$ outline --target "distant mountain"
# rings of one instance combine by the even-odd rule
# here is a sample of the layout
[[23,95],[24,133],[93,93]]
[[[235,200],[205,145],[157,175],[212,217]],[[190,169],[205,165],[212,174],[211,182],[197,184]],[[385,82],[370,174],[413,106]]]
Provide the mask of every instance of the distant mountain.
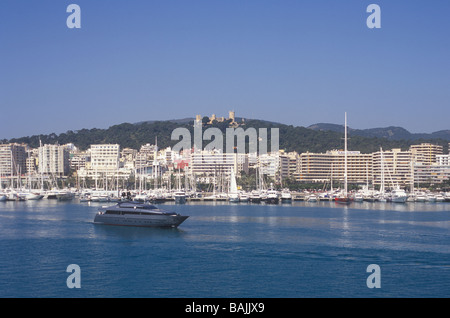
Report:
[[[348,134],[353,136],[384,138],[390,140],[411,140],[409,141],[422,140],[441,139],[445,140],[450,141],[450,130],[443,130],[427,134],[428,133],[412,133],[401,127],[391,126],[383,128],[359,129],[353,129],[348,126]],[[306,128],[318,131],[331,131],[343,133],[344,131],[344,126],[335,124],[323,123],[313,124]]]

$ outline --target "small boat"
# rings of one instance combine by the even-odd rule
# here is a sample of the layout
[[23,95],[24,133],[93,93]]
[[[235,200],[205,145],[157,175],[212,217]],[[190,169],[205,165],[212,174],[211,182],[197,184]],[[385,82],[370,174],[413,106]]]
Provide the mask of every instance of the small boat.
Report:
[[447,192],[443,195],[444,197],[445,202],[450,202],[450,192]]
[[75,195],[69,190],[63,190],[56,194],[56,196],[57,200],[62,201],[66,201],[71,200],[73,199]]
[[186,203],[186,198],[187,196],[185,192],[181,190],[179,190],[175,192],[173,196],[176,204],[182,204]]
[[434,194],[430,193],[428,194],[426,194],[426,201],[429,202],[436,202],[436,196]]
[[272,187],[272,183],[271,186],[267,191],[267,195],[266,200],[265,200],[267,204],[278,204],[279,202],[279,198],[278,191],[277,191]]
[[252,203],[260,203],[261,201],[261,196],[259,191],[255,190],[251,192],[249,196],[249,201]]
[[174,228],[177,227],[186,220],[189,216],[183,216],[174,212],[167,211],[150,204],[136,202],[132,201],[133,202],[122,202],[112,206],[100,208],[94,219],[95,224],[113,225],[122,226],[153,227],[170,227]]
[[353,200],[356,202],[362,202],[364,201],[364,197],[362,193],[355,193],[353,197]]
[[445,201],[445,197],[441,194],[439,193],[435,195],[436,199],[436,202],[443,202]]
[[339,196],[335,197],[335,199],[336,204],[337,203],[344,204],[348,204],[352,202],[351,198],[347,196]]
[[239,201],[242,202],[249,202],[249,195],[245,192],[240,192],[239,195]]
[[407,201],[408,197],[408,196],[404,190],[399,188],[398,188],[391,190],[391,201],[395,203],[404,203]]
[[292,196],[290,190],[286,188],[287,189],[283,189],[281,193],[281,202],[284,203],[288,203],[292,202]]
[[45,196],[41,194],[36,192],[26,192],[28,193],[24,193],[25,199],[28,200],[39,200],[43,198]]
[[427,201],[427,197],[426,194],[422,192],[419,192],[415,194],[415,202],[425,202]]

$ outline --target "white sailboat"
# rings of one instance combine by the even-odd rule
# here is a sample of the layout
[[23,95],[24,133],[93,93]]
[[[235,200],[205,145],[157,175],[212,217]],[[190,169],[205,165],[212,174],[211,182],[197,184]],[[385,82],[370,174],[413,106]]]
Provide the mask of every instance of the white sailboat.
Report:
[[342,203],[347,204],[351,202],[351,200],[349,196],[348,195],[348,179],[347,172],[348,174],[347,163],[347,114],[345,111],[345,116],[344,137],[345,141],[344,160],[344,191],[334,199],[338,203]]
[[[174,192],[173,196],[176,204],[182,204],[186,203],[186,196],[187,196],[185,191],[181,189],[181,178],[180,171],[179,169],[177,176],[177,187],[178,187],[177,191]],[[186,178],[185,179],[186,181]]]
[[233,169],[231,170],[230,181],[230,186],[228,196],[229,202],[239,202],[239,192],[238,192],[236,180],[235,175]]
[[3,194],[2,183],[2,175],[0,170],[0,202],[3,202],[7,200],[7,198],[5,194],[4,192]]

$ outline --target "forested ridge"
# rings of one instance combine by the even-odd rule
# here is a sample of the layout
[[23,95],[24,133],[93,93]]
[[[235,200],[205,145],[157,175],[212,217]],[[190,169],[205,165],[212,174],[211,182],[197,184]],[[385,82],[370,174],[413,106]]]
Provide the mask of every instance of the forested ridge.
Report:
[[[193,136],[193,121],[189,123],[181,123],[174,121],[154,121],[134,124],[124,123],[112,126],[106,129],[83,129],[76,131],[71,130],[60,134],[37,135],[6,140],[2,140],[3,143],[12,142],[25,143],[34,148],[39,147],[40,140],[44,144],[62,144],[72,143],[82,150],[88,149],[91,144],[118,144],[123,148],[139,149],[143,145],[149,143],[154,144],[157,137],[158,148],[163,148],[175,145],[179,140],[171,140],[172,131],[177,128],[187,128]],[[287,125],[258,120],[248,120],[241,126],[244,130],[253,127],[257,132],[259,128],[266,128],[269,133],[269,144],[270,142],[270,128],[279,128],[279,148],[288,151],[321,153],[331,149],[344,149],[344,133],[333,131],[315,130],[299,126]],[[442,145],[446,154],[448,150],[448,141],[440,139],[392,140],[385,138],[350,135],[348,142],[348,150],[369,153],[378,151],[381,147],[385,150],[396,148],[407,150],[411,145],[426,142]],[[230,120],[208,124],[204,121],[203,131],[210,127],[217,127],[224,133],[230,125]],[[207,145],[210,141],[204,141],[203,146]],[[224,135],[223,141],[227,140]]]

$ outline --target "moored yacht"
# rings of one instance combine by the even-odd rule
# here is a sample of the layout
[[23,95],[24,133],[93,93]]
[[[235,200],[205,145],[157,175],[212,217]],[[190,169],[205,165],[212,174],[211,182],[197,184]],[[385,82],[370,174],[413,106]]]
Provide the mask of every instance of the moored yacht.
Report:
[[254,190],[250,193],[249,197],[249,201],[253,203],[260,203],[261,201],[261,196],[259,191],[255,190]]
[[425,202],[427,201],[427,197],[425,193],[421,192],[417,192],[416,194],[415,192],[415,202]]
[[305,197],[305,198],[307,202],[317,202],[319,200],[317,195],[314,194],[310,194]]
[[174,212],[167,211],[150,204],[135,202],[123,202],[112,206],[100,208],[94,219],[94,223],[108,225],[128,226],[149,227],[177,227],[189,217],[187,216],[183,216]]
[[181,190],[177,190],[179,191],[174,192],[173,196],[176,204],[182,204],[186,203],[186,199],[187,195],[186,195],[185,191]]
[[445,197],[440,193],[439,193],[435,195],[436,199],[436,202],[443,202],[445,201]]
[[353,196],[353,200],[356,202],[362,202],[364,201],[364,197],[362,193],[356,192]]
[[279,195],[277,190],[272,187],[272,183],[271,186],[267,191],[266,203],[271,204],[278,204],[279,202]]
[[281,193],[281,199],[282,203],[288,203],[292,202],[292,196],[290,190],[286,188],[287,189],[283,189]]
[[405,190],[398,188],[391,190],[391,201],[397,203],[404,203],[407,201],[408,197],[407,192],[406,194]]
[[246,192],[242,191],[239,194],[239,201],[242,202],[249,202],[249,196]]
[[39,200],[43,198],[44,196],[44,195],[37,192],[25,192],[27,193],[23,193],[24,196],[26,200]]

